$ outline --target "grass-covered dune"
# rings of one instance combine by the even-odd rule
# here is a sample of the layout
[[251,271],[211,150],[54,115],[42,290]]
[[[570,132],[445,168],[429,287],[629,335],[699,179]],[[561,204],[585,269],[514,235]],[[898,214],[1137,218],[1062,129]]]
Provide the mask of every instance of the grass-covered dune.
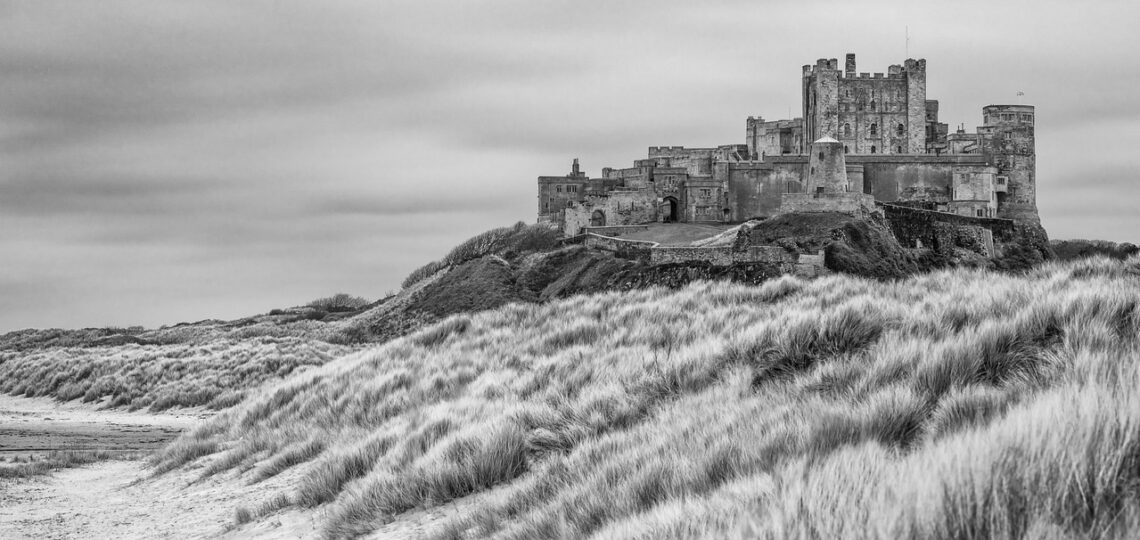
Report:
[[205,343],[130,345],[97,348],[81,347],[52,347],[27,351],[0,350],[0,392],[30,397],[47,396],[62,401],[80,400],[133,410],[145,408],[155,411],[176,407],[207,406],[214,409],[229,407],[240,401],[246,391],[269,381],[287,376],[297,370],[323,364],[336,357],[351,352],[352,348],[311,339],[261,336],[244,339],[215,339]]
[[806,282],[788,276],[757,287],[721,283],[576,297],[540,305],[512,305],[473,315],[460,315],[373,350],[339,359],[261,391],[174,442],[154,459],[156,474],[194,462],[204,476],[224,474],[252,483],[300,466],[299,483],[283,493],[267,493],[264,507],[235,511],[253,520],[286,506],[317,507],[327,536],[360,535],[415,509],[465,498],[434,531],[432,537],[687,537],[691,535],[765,537],[1127,537],[1140,532],[1140,260],[1099,259],[1046,265],[1020,276],[973,270],[942,271],[888,283],[837,275]]

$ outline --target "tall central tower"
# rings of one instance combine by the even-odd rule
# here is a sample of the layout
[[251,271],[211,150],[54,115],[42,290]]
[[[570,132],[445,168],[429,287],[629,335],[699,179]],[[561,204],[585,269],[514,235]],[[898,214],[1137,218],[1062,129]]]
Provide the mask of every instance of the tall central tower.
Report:
[[926,60],[907,59],[903,65],[891,65],[886,73],[857,73],[855,54],[847,54],[842,71],[836,59],[818,59],[816,65],[803,65],[803,145],[801,152],[807,153],[811,142],[827,136],[838,140],[848,154],[909,154],[924,153],[926,144]]

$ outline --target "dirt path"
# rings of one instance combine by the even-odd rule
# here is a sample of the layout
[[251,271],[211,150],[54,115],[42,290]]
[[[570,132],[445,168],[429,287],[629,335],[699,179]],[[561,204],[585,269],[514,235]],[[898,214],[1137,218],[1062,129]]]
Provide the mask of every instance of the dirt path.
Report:
[[[21,480],[0,479],[0,539],[83,538],[209,538],[229,533],[237,505],[254,508],[291,480],[289,473],[253,487],[226,477],[215,477],[196,483],[201,464],[150,480],[143,456],[214,413],[210,411],[181,411],[173,413],[153,413],[97,410],[94,406],[75,403],[60,404],[49,399],[12,397],[0,395],[0,459],[32,456],[52,450],[108,450],[134,456],[132,460],[112,460],[77,468],[58,470],[47,476]],[[315,528],[307,514],[294,512],[269,518],[251,528],[250,535],[279,538],[314,538]]]
[[[289,509],[235,528],[234,513],[239,506],[254,511],[277,494],[294,490],[305,468],[297,467],[253,486],[236,471],[198,480],[209,458],[156,478],[150,478],[143,455],[208,416],[209,412],[158,414],[101,411],[75,404],[59,404],[49,400],[0,397],[0,457],[40,453],[40,448],[61,449],[90,445],[102,449],[134,449],[132,459],[105,461],[82,467],[58,470],[47,476],[18,480],[0,478],[0,539],[46,539],[261,538],[265,539],[318,538],[325,509],[307,510]],[[462,499],[436,508],[412,510],[369,534],[368,538],[417,538],[439,525],[446,517],[484,497],[501,495],[498,489],[489,494]]]
[[[109,461],[85,467],[59,471],[46,478],[18,481],[0,481],[0,538],[10,539],[171,538],[213,538],[229,534],[235,509],[238,505],[255,506],[263,498],[267,485],[252,486],[220,480],[208,480],[188,486],[194,475],[184,473],[136,482],[148,475],[141,461]],[[271,517],[237,537],[312,538],[318,535],[310,514],[290,512]]]

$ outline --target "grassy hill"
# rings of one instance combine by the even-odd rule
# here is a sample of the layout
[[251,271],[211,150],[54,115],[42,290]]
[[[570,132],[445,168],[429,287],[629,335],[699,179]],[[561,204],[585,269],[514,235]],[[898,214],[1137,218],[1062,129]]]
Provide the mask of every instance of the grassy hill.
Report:
[[262,507],[235,509],[244,519],[258,520],[285,507],[316,508],[327,536],[364,535],[408,511],[462,500],[429,535],[433,538],[674,537],[1128,537],[1140,530],[1140,442],[1140,258],[1123,261],[1104,258],[1043,265],[1020,276],[959,268],[885,282],[840,275],[809,281],[784,276],[759,286],[701,281],[675,290],[653,288],[579,296],[540,304],[514,303],[479,313],[457,315],[371,350],[351,354],[265,387],[175,442],[154,458],[155,474],[182,467],[253,484],[294,468],[301,479],[289,490],[266,493]]

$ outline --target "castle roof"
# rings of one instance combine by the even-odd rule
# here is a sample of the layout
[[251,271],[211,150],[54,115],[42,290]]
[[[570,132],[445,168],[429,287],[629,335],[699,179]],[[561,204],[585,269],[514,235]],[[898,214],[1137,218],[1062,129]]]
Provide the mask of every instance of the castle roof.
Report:
[[822,143],[834,143],[838,144],[840,142],[835,139],[829,136],[824,136],[814,142],[813,144]]

